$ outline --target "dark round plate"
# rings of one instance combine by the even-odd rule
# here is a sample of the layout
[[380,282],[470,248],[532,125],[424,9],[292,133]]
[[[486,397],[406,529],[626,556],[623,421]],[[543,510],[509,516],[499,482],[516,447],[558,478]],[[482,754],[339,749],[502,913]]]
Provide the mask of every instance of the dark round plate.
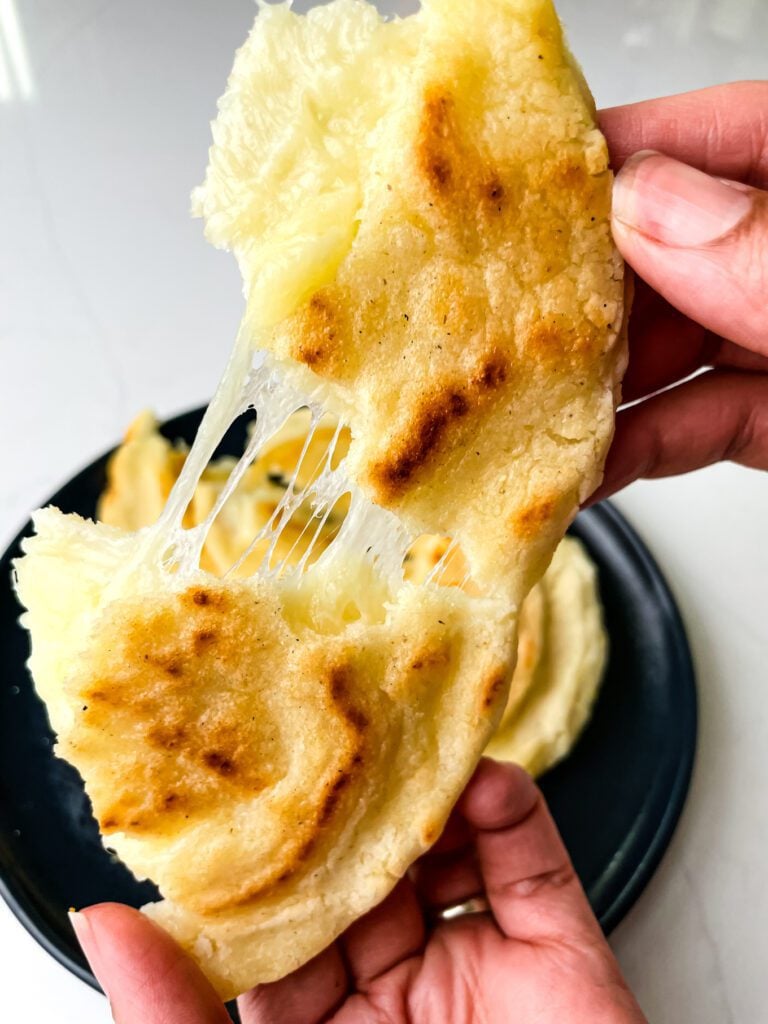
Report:
[[[652,557],[623,517],[608,503],[582,513],[572,528],[597,562],[610,642],[610,660],[593,718],[570,757],[541,780],[543,788],[597,916],[606,932],[613,928],[641,893],[667,846],[683,806],[691,773],[696,739],[697,709],[693,670],[685,634],[675,603]],[[19,919],[48,952],[83,980],[95,985],[68,924],[67,908],[111,899],[138,906],[157,896],[153,885],[138,882],[102,846],[80,779],[74,769],[52,755],[52,733],[25,666],[28,650],[27,634],[17,622],[20,609],[11,586],[11,559],[18,556],[20,539],[31,531],[28,523],[0,561],[0,892]],[[106,455],[74,477],[50,501],[62,510],[92,517],[105,480]],[[197,409],[166,423],[164,435],[191,442],[203,411]],[[242,452],[246,427],[241,420],[233,426],[219,448],[221,452]]]

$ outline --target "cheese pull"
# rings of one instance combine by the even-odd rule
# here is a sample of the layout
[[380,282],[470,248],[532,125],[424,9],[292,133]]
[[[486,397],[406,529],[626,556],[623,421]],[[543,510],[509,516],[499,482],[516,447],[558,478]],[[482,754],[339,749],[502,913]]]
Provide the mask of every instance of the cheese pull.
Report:
[[[600,481],[625,361],[623,267],[610,236],[611,175],[593,104],[548,0],[429,0],[410,19],[385,21],[364,0],[335,0],[300,17],[286,5],[261,5],[253,30],[238,54],[216,117],[206,179],[192,199],[212,243],[233,250],[243,274],[246,310],[230,361],[157,522],[131,532],[43,509],[15,572],[32,644],[30,667],[57,736],[57,751],[81,773],[104,839],[136,875],[156,881],[163,899],[144,909],[193,955],[224,998],[283,976],[311,958],[390,891],[415,858],[433,843],[504,711],[515,662],[518,612],[581,503]],[[309,419],[305,450],[272,513],[223,576],[204,567],[206,540],[264,450],[300,408]],[[226,429],[250,408],[257,416],[248,446],[201,516],[188,511]],[[423,583],[405,578],[405,557],[421,534],[448,536],[452,544]],[[461,587],[439,584],[457,550],[467,564]],[[338,424],[322,455],[315,444],[328,414]],[[339,528],[325,547],[321,539],[332,516]]]

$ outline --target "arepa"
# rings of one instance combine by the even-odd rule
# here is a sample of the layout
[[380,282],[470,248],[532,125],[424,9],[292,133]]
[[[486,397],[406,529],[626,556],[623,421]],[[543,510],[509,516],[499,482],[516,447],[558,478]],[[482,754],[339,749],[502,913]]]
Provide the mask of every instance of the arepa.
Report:
[[[568,755],[588,720],[605,667],[607,644],[595,565],[577,539],[563,538],[545,574],[526,596],[519,613],[516,663],[503,715],[484,752],[498,759],[516,762],[537,776]],[[200,564],[216,576],[248,577],[264,556],[266,540],[244,560],[240,558],[257,532],[273,515],[306,444],[309,419],[305,409],[294,414],[264,448],[208,530]],[[186,449],[182,443],[173,444],[161,434],[153,414],[144,411],[129,425],[124,441],[107,464],[107,485],[98,506],[98,520],[127,531],[155,523],[184,462]],[[422,584],[443,560],[436,582],[441,586],[462,586],[468,566],[458,550],[444,560],[451,542],[449,537],[422,534],[405,554],[404,578]],[[235,460],[226,455],[207,465],[187,510],[186,525],[197,525],[205,519],[228,478]],[[282,531],[274,555],[292,565],[300,562],[313,538],[310,531],[300,532],[307,514]],[[318,469],[319,455],[328,445],[336,429],[331,417],[314,432],[315,450],[307,449],[296,481],[304,487]],[[329,518],[313,544],[312,562],[330,545],[345,514],[343,510]],[[348,434],[343,432],[338,441],[342,452],[347,450]]]
[[[224,998],[300,966],[389,891],[414,859],[434,841],[501,715],[514,665],[516,612],[581,502],[599,481],[624,364],[622,265],[610,238],[607,153],[583,79],[568,54],[549,0],[431,0],[412,18],[385,22],[363,0],[335,0],[302,18],[285,6],[264,6],[236,62],[216,120],[207,179],[193,200],[211,240],[235,250],[245,281],[247,312],[229,365],[158,523],[132,534],[44,509],[17,565],[18,587],[32,639],[31,669],[58,738],[57,751],[81,771],[103,836],[137,876],[153,878],[165,899],[145,909],[196,958]],[[339,460],[334,437],[318,472],[306,488],[287,487],[276,518],[253,541],[267,545],[259,570],[248,579],[216,578],[199,567],[207,530],[261,449],[299,407],[309,408],[310,435],[329,411],[351,430],[349,453]],[[259,413],[251,443],[203,524],[185,529],[184,518],[200,477],[229,423],[250,406]],[[418,533],[449,534],[472,576],[466,588],[408,583],[402,559]],[[289,568],[273,557],[279,535],[309,499],[317,532],[340,501],[348,510],[336,538],[318,559]]]

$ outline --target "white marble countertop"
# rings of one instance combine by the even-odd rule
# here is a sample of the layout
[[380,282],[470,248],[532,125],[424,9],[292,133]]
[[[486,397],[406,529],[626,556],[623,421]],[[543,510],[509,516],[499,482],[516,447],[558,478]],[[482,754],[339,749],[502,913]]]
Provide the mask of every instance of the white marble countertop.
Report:
[[[135,0],[128,4],[105,0],[0,0],[0,466],[0,541],[8,541],[28,514],[66,478],[116,441],[132,415],[147,405],[165,417],[208,398],[229,349],[242,307],[235,261],[205,245],[199,225],[188,218],[188,192],[202,177],[216,96],[254,13],[250,0]],[[617,501],[656,554],[683,609],[699,674],[701,709],[700,745],[690,799],[674,841],[656,877],[611,940],[627,974],[653,1024],[763,1024],[768,1018],[766,983],[768,892],[764,879],[768,837],[768,729],[766,622],[768,599],[768,477],[723,465],[679,480],[634,485]],[[746,77],[768,77],[768,5],[755,0],[563,0],[559,6],[600,106]],[[0,903],[0,953],[3,1019],[58,1024],[95,1024],[109,1019],[105,1001],[48,957]]]

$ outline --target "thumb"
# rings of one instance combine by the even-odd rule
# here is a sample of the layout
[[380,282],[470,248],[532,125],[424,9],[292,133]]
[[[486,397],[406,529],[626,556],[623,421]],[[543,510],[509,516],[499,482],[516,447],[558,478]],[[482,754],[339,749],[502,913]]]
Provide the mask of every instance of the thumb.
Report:
[[720,180],[654,151],[640,151],[626,162],[616,179],[613,204],[613,233],[622,255],[645,281],[683,313],[717,334],[762,354],[768,354],[768,193],[739,183]]
[[167,934],[140,912],[118,904],[104,903],[70,915],[74,931],[99,983],[108,997],[114,1020],[120,1024],[230,1024],[230,1018],[212,987],[196,965]]
[[530,777],[520,767],[483,758],[459,804],[460,812],[476,832],[476,848],[485,890],[497,924],[507,937],[532,942],[545,942],[557,939],[591,945],[603,943],[603,936],[539,789]]

